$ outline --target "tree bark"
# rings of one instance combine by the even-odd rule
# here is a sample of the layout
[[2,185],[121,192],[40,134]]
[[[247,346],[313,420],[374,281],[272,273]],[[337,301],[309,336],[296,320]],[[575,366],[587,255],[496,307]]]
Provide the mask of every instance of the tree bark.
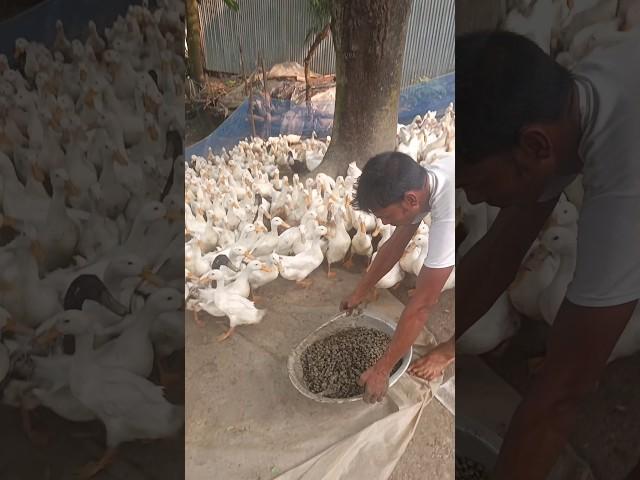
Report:
[[204,83],[204,76],[203,61],[200,37],[200,24],[198,6],[196,0],[186,0],[186,12],[187,34],[188,57],[190,68],[190,74],[194,80],[201,84]]
[[347,165],[354,160],[360,168],[374,155],[384,151],[395,150],[398,109],[407,26],[412,0],[333,0],[331,28],[336,56],[336,95],[333,127],[330,144],[322,164],[310,174],[324,173],[333,176],[346,174]]
[[311,60],[316,50],[325,38],[329,35],[330,31],[330,23],[328,23],[316,36],[310,47],[309,51],[304,60],[305,88],[305,98],[309,113],[311,112],[310,93],[310,88],[309,69]]

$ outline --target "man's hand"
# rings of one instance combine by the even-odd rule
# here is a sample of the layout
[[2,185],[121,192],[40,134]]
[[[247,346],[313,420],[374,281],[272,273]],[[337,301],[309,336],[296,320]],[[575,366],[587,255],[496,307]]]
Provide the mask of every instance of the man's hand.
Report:
[[381,402],[385,395],[388,389],[389,379],[389,371],[378,363],[363,373],[358,380],[358,384],[365,387],[364,400],[367,403],[374,403]]
[[360,291],[360,289],[355,289],[351,294],[341,301],[340,306],[340,311],[347,311],[348,314],[351,315],[355,309],[363,303],[367,296],[367,294]]

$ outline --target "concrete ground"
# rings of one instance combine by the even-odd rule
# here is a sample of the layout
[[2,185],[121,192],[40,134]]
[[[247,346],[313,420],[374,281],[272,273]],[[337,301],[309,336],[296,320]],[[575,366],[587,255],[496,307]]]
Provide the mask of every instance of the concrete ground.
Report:
[[[251,377],[263,373],[260,357],[267,354],[266,361],[275,359],[283,365],[281,375],[276,375],[266,395],[289,395],[292,387],[286,374],[286,359],[291,351],[272,351],[272,345],[277,344],[295,346],[300,340],[282,320],[287,316],[307,325],[309,333],[337,313],[340,299],[355,286],[360,274],[339,270],[336,280],[328,280],[323,270],[319,269],[310,276],[314,284],[306,291],[298,287],[292,282],[280,279],[262,288],[258,293],[264,300],[259,307],[271,310],[259,325],[239,327],[235,335],[224,343],[218,344],[215,338],[227,329],[226,319],[206,317],[206,327],[199,327],[187,316],[186,391],[186,467],[189,480],[207,479],[219,460],[214,459],[212,448],[224,433],[236,429],[251,430],[251,423],[244,421],[240,427],[233,423],[257,414],[269,415],[271,412],[261,412],[259,402],[242,396]],[[428,478],[447,480],[454,478],[454,417],[434,398],[426,406],[414,436],[392,475],[393,480],[420,480]],[[447,338],[454,330],[453,292],[445,292],[429,323],[429,328],[440,342]],[[265,459],[264,467],[250,479],[272,479],[280,470]],[[257,346],[256,358],[244,358],[238,354],[247,341]],[[308,402],[299,395],[291,404],[292,415],[297,412],[297,401]],[[247,453],[255,459],[261,453],[247,445]],[[216,380],[222,370],[229,381],[224,384]],[[279,428],[276,418],[272,429]],[[225,369],[233,368],[231,377]],[[406,296],[400,288],[399,297]]]
[[[637,441],[640,424],[640,354],[617,360],[608,365],[598,389],[588,400],[579,414],[576,431],[572,435],[571,442],[577,454],[589,463],[596,478],[604,480],[622,480],[640,460],[640,446]],[[488,365],[507,382],[523,395],[533,378],[528,368],[528,359],[543,355],[548,331],[547,325],[541,322],[525,319],[519,332],[503,347],[497,351],[483,356]]]

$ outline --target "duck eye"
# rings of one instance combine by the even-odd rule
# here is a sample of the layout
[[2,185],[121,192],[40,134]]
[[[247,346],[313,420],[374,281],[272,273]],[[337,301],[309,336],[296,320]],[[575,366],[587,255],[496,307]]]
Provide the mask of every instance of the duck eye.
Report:
[[557,235],[553,237],[553,240],[558,240],[559,238],[559,236]]

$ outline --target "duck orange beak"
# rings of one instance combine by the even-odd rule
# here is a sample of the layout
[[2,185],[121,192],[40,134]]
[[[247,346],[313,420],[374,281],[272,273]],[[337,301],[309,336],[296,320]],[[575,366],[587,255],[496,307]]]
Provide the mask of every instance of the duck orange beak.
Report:
[[8,227],[15,228],[16,226],[16,221],[13,217],[9,217],[9,216],[4,215],[2,216],[2,220],[0,223],[0,227],[6,226]]
[[113,157],[116,162],[121,165],[128,165],[128,162],[126,158],[122,152],[118,151],[115,151]]
[[30,250],[33,256],[40,262],[44,261],[45,256],[45,252],[41,245],[39,241],[35,240],[31,244]]
[[78,196],[81,192],[79,188],[73,183],[70,181],[66,181],[64,185],[64,190],[67,196],[71,197],[76,196]]
[[157,287],[161,287],[164,283],[162,279],[153,273],[149,268],[145,268],[141,274],[140,276],[146,281],[151,284]]
[[58,338],[63,334],[54,327],[52,327],[48,332],[38,337],[37,338],[36,343],[40,345],[48,345],[54,342]]
[[180,215],[177,210],[170,210],[165,214],[164,218],[168,220],[169,222],[173,222],[178,220],[180,219]]
[[270,273],[274,270],[272,268],[265,266],[264,266],[260,268],[260,272],[261,271],[265,273]]
[[34,331],[33,329],[23,325],[14,320],[15,319],[10,318],[4,328],[4,330],[9,332],[18,333],[29,335],[33,335]]
[[37,164],[32,164],[31,169],[32,174],[35,180],[39,182],[40,183],[44,182],[46,176],[44,170],[40,168]]

